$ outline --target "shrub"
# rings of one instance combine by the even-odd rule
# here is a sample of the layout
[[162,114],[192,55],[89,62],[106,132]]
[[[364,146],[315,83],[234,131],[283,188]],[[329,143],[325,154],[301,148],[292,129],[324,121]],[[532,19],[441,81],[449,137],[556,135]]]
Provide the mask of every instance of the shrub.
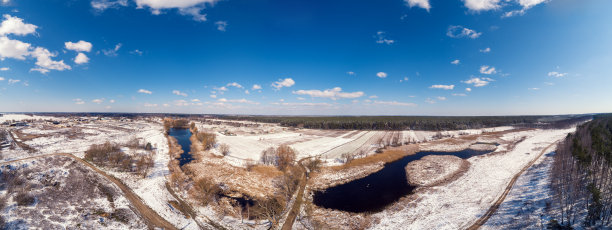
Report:
[[151,151],[153,148],[151,143],[150,142],[146,142],[148,143],[145,145],[145,150]]
[[202,132],[197,132],[196,135],[197,139],[203,144],[206,150],[208,150],[216,145],[216,136],[214,133]]
[[277,165],[277,158],[276,151],[273,147],[269,147],[269,148],[262,151],[262,155],[260,159],[261,163],[267,165]]
[[296,158],[296,152],[292,148],[287,145],[281,145],[277,148],[276,152],[277,156],[277,167],[282,171],[283,171],[290,166],[294,165]]
[[202,205],[206,205],[212,201],[216,201],[218,198],[221,191],[221,189],[219,185],[213,182],[207,178],[201,178],[195,182],[194,187],[195,193],[194,193],[196,200],[198,200]]
[[230,152],[230,146],[226,144],[222,144],[219,146],[220,152],[221,152],[223,156],[227,156]]
[[28,206],[34,204],[35,200],[35,198],[26,192],[25,191],[21,191],[23,192],[19,192],[15,197],[15,200],[18,205],[21,206]]

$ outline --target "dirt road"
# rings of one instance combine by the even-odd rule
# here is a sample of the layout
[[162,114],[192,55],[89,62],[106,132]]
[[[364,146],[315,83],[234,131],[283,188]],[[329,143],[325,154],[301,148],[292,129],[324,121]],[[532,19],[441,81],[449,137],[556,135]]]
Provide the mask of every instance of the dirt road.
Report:
[[281,229],[284,230],[288,230],[292,229],[292,227],[296,218],[299,213],[303,200],[303,196],[307,180],[307,176],[306,175],[307,169],[302,165],[303,160],[307,159],[309,158],[306,158],[299,161],[298,164],[302,167],[303,171],[302,177],[300,181],[298,191],[295,202],[286,219]]
[[116,178],[110,175],[99,169],[95,166],[71,154],[61,153],[57,153],[55,154],[47,154],[31,157],[10,161],[0,163],[0,165],[8,164],[20,161],[28,160],[46,157],[51,156],[61,156],[68,157],[77,161],[81,163],[103,176],[110,181],[119,187],[126,197],[130,202],[136,210],[141,217],[145,220],[145,222],[150,229],[160,228],[165,229],[177,229],[177,228],[160,216],[153,210],[142,201],[131,189]]
[[548,151],[548,149],[556,144],[556,142],[551,144],[541,151],[537,157],[531,161],[524,167],[515,175],[507,186],[502,194],[494,204],[489,208],[485,214],[481,217],[473,224],[466,229],[470,230],[475,230],[479,228],[487,222],[490,217],[494,214],[501,205],[511,190],[513,186],[520,176],[528,169],[544,154]]

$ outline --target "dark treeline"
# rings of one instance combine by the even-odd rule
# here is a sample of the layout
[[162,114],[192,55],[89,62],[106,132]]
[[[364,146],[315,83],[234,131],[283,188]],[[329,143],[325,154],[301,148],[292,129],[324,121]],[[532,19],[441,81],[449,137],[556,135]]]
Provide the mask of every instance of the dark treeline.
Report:
[[554,195],[554,199],[561,214],[561,220],[554,224],[567,227],[579,225],[589,228],[607,228],[612,227],[612,114],[596,115],[592,121],[579,126],[574,134],[570,134],[558,144],[551,173],[551,182]]
[[483,128],[501,126],[515,126],[534,127],[545,126],[548,124],[564,121],[575,118],[568,116],[561,119],[551,119],[552,116],[488,116],[454,117],[413,116],[348,116],[326,117],[294,117],[272,116],[219,116],[219,118],[228,119],[270,123],[279,123],[283,126],[294,127],[318,129],[345,129],[368,130],[404,130],[408,129],[419,130],[431,130],[435,131],[444,130],[454,130]]

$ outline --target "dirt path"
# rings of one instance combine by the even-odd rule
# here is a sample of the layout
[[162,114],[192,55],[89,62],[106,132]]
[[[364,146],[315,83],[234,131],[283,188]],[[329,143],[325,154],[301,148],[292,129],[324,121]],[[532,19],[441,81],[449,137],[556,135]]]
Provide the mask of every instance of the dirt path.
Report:
[[130,202],[138,212],[138,213],[145,221],[145,222],[150,229],[160,228],[165,229],[178,229],[163,218],[156,212],[144,203],[131,189],[116,178],[106,173],[90,163],[83,160],[71,154],[61,153],[57,153],[55,154],[46,154],[14,160],[0,163],[1,164],[7,164],[27,160],[51,156],[62,156],[71,158],[83,164],[93,170],[107,179],[116,185],[121,189],[125,196]]
[[306,159],[308,159],[309,158],[305,158],[301,160],[297,163],[302,167],[303,171],[303,174],[299,185],[299,189],[297,194],[296,199],[281,229],[284,230],[288,230],[292,229],[292,227],[299,213],[303,200],[303,196],[307,180],[307,176],[306,175],[307,169],[303,166],[302,162]]
[[502,194],[494,204],[489,208],[485,214],[481,217],[473,224],[466,229],[470,230],[474,230],[478,229],[487,222],[490,217],[494,214],[501,205],[511,190],[513,186],[520,176],[528,169],[545,153],[546,153],[549,148],[556,144],[556,142],[551,144],[541,151],[537,157],[531,161],[516,174],[512,179]]

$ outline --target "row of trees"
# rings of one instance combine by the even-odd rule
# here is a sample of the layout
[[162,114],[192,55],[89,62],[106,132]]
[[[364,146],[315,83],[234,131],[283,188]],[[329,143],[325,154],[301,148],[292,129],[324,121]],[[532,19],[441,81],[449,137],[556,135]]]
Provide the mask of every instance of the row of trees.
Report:
[[454,130],[493,127],[499,126],[537,124],[546,117],[542,116],[484,116],[462,117],[444,117],[422,116],[351,116],[329,117],[292,117],[270,116],[220,116],[224,119],[245,120],[258,122],[275,123],[279,123],[284,126],[309,128],[318,129],[345,129],[368,130],[404,130],[408,129],[419,130],[431,130],[435,131],[442,130]]
[[[578,127],[575,134],[570,134],[558,145],[552,168],[551,180],[554,193],[554,199],[561,214],[561,226],[572,226],[576,224],[581,224],[587,227],[612,227],[612,116],[608,115],[596,116],[594,120]],[[584,223],[577,223],[583,219]]]

